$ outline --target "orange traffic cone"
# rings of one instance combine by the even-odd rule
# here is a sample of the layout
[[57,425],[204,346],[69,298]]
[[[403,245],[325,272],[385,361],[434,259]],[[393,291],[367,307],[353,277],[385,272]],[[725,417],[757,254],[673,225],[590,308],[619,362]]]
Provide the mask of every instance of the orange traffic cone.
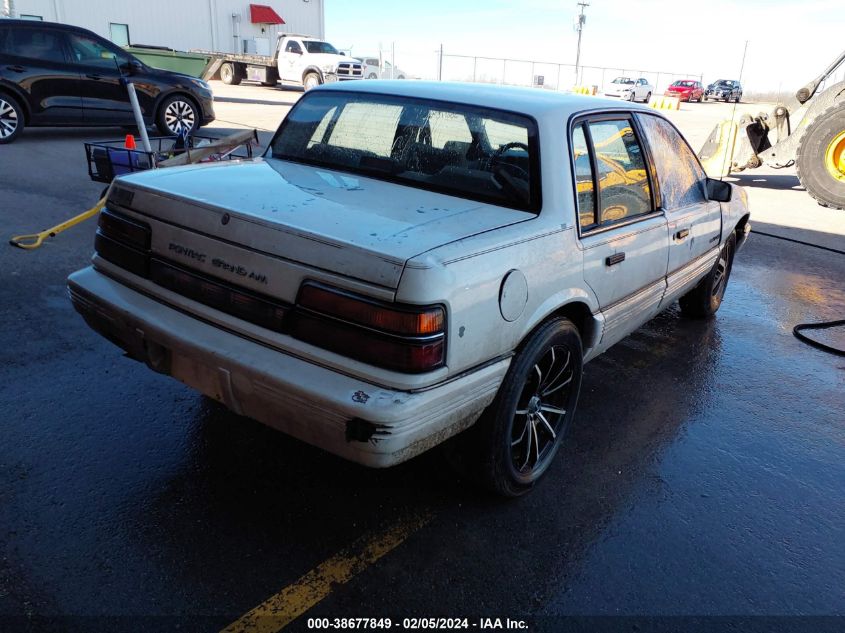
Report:
[[128,133],[125,138],[125,148],[131,150],[136,150],[136,143],[134,135]]

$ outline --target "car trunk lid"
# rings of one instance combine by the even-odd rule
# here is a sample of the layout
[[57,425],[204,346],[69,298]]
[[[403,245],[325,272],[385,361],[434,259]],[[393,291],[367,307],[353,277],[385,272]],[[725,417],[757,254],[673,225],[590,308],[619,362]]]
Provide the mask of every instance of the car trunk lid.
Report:
[[189,251],[196,250],[187,235],[196,234],[204,245],[202,255],[212,258],[215,254],[203,252],[217,241],[222,252],[232,246],[267,256],[272,260],[292,261],[395,290],[407,261],[414,256],[448,243],[535,217],[528,213],[350,174],[273,159],[219,163],[153,170],[121,178],[109,198],[121,206],[179,229],[182,243],[158,244],[153,234],[153,243],[163,257],[179,255],[186,265],[196,264]]

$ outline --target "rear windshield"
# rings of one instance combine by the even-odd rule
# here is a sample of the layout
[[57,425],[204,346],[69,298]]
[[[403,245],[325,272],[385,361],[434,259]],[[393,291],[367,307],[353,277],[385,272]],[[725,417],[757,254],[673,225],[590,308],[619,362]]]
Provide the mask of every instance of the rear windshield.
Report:
[[291,111],[271,144],[269,156],[368,176],[523,210],[538,211],[540,206],[538,153],[536,123],[526,116],[480,107],[384,95],[327,91],[306,94]]

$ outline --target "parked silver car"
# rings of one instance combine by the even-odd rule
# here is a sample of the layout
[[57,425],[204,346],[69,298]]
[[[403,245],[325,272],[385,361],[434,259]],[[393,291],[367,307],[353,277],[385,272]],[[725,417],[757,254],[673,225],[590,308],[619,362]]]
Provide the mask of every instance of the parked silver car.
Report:
[[574,417],[584,365],[678,299],[685,315],[712,316],[721,304],[737,247],[746,239],[749,216],[744,190],[706,177],[693,151],[671,123],[649,108],[594,98],[496,86],[409,82],[362,82],[314,88],[297,101],[261,159],[147,171],[118,179],[100,217],[92,265],[68,278],[72,303],[94,329],[155,370],[169,374],[244,414],[348,459],[379,468],[402,462],[456,435],[460,458],[491,488],[508,496],[529,490],[548,469]]

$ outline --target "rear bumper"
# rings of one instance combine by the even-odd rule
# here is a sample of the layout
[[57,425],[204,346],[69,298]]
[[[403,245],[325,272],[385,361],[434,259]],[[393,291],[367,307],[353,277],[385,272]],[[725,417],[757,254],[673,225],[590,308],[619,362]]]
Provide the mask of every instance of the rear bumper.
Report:
[[68,277],[69,296],[76,310],[83,316],[90,327],[156,371],[168,374],[209,396],[222,402],[236,414],[245,415],[342,457],[372,467],[385,467],[400,463],[432,447],[471,425],[492,401],[511,361],[503,360],[422,392],[408,392],[386,389],[306,361],[226,331],[170,307],[132,289],[89,267]]

